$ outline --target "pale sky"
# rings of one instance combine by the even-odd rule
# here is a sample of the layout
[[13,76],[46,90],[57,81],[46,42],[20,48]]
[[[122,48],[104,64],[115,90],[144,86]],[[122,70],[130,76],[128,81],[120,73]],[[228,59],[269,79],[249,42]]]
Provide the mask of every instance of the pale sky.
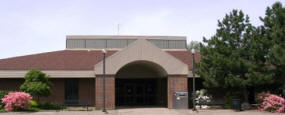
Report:
[[[278,0],[99,0],[15,0],[0,0],[0,59],[24,55],[61,50],[65,49],[65,43],[66,35],[117,35],[117,26],[120,25],[119,35],[164,35],[187,36],[188,42],[192,40],[201,42],[204,35],[207,39],[214,34],[217,28],[217,20],[221,20],[225,15],[234,9],[241,9],[244,13],[249,15],[251,22],[255,25],[260,25],[259,16],[264,16],[266,7],[271,5]],[[285,5],[285,0],[280,1]]]

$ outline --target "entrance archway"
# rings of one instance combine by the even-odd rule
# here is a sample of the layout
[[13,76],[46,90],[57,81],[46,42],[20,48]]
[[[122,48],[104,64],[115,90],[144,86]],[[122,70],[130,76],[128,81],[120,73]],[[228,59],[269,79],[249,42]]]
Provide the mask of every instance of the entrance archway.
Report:
[[129,63],[124,66],[116,73],[115,80],[115,102],[116,106],[126,106],[131,107],[146,106],[150,106],[167,107],[167,72],[159,65],[153,62],[141,60]]

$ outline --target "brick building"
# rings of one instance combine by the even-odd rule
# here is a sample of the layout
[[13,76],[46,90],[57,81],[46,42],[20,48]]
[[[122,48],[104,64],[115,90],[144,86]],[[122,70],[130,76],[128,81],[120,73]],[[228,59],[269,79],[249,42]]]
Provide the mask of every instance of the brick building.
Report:
[[[41,101],[47,101],[57,103],[62,103],[66,100],[77,100],[86,101],[98,108],[103,107],[103,61],[103,56],[102,49],[106,49],[106,108],[114,108],[120,106],[158,106],[172,108],[173,93],[179,91],[189,91],[190,82],[189,81],[192,76],[192,54],[186,50],[186,37],[180,36],[67,36],[66,41],[66,49],[64,50],[37,54],[10,58],[0,60],[0,90],[19,90],[20,85],[24,82],[24,75],[31,69],[37,69],[42,71],[49,75],[52,86],[52,95],[41,99]],[[200,54],[195,54],[195,59],[199,61]]]

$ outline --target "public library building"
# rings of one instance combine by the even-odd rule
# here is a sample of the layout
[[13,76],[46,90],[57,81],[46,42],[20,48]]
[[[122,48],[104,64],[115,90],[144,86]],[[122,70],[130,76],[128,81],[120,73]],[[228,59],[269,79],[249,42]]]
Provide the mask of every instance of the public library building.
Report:
[[[48,97],[41,98],[41,101],[46,101],[60,104],[67,100],[73,100],[86,101],[91,105],[101,109],[103,105],[103,77],[105,77],[106,88],[105,97],[106,108],[113,109],[120,106],[156,106],[169,108],[173,108],[173,93],[182,91],[189,92],[192,85],[189,79],[194,76],[192,74],[193,59],[192,54],[187,50],[186,37],[182,36],[99,36],[66,36],[66,49],[64,50],[35,54],[4,59],[0,59],[0,90],[19,90],[20,85],[24,82],[24,75],[31,69],[38,69],[50,76],[52,94]],[[103,54],[102,49],[106,50],[105,64],[103,63]],[[200,55],[198,53],[194,55],[196,61],[199,61]],[[103,71],[104,64],[105,66],[105,75]]]

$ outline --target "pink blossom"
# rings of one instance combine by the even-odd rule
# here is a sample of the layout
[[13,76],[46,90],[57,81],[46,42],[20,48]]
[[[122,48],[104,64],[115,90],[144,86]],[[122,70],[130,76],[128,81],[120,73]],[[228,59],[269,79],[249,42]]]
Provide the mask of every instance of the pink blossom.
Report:
[[16,109],[20,109],[24,110],[28,108],[29,106],[29,102],[32,98],[28,93],[22,92],[10,92],[9,94],[5,95],[2,99],[2,103],[6,104],[5,105],[5,110],[10,111],[15,111]]
[[260,94],[259,94],[257,98],[261,101],[258,106],[258,109],[262,111],[276,112],[280,113],[285,112],[285,99],[276,95],[267,93],[262,93]]

